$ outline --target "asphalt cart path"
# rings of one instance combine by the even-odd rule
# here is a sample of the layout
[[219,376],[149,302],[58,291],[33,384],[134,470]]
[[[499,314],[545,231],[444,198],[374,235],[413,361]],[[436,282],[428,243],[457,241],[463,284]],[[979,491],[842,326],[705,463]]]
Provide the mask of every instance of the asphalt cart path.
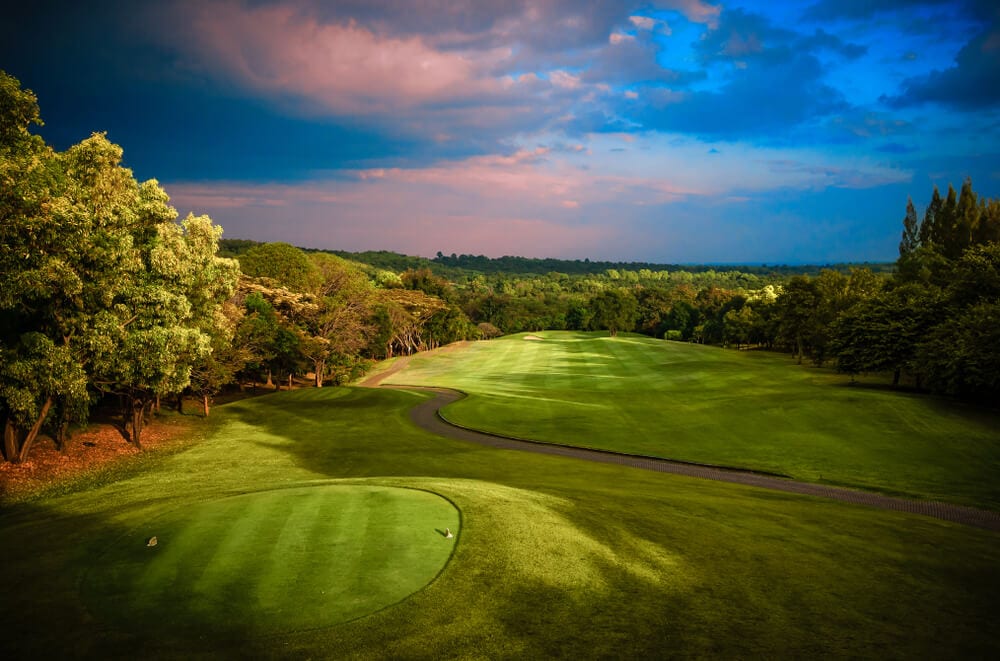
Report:
[[[705,465],[666,459],[584,448],[508,437],[461,427],[448,422],[439,414],[442,408],[464,397],[464,393],[452,389],[396,385],[386,387],[425,391],[435,395],[411,409],[410,418],[417,426],[440,436],[501,449],[519,450],[611,464],[615,464],[660,472],[733,483],[841,501],[886,510],[913,513],[994,531],[1000,531],[1000,512],[980,509],[935,501],[918,500],[896,497],[866,491],[799,481],[745,470]],[[390,369],[363,381],[362,386],[374,387],[403,368],[408,361],[405,357],[397,360]]]

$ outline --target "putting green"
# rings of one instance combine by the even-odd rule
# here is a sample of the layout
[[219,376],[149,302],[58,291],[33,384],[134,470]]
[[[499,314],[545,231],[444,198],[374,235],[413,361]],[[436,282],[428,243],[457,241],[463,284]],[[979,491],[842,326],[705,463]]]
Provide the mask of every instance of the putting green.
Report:
[[[175,636],[182,628],[196,634],[255,636],[325,627],[362,617],[397,602],[431,582],[448,561],[456,539],[445,538],[445,528],[457,533],[460,514],[450,502],[435,494],[411,489],[356,485],[325,485],[258,492],[201,503],[186,509],[165,514],[134,533],[109,541],[109,547],[84,576],[82,592],[92,612],[109,625],[154,633],[167,627]],[[157,536],[156,546],[146,546],[149,537]]]

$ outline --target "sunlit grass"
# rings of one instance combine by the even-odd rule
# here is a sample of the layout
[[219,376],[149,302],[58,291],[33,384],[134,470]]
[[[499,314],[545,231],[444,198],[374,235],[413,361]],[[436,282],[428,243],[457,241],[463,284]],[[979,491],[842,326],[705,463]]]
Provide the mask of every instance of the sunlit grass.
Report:
[[1000,415],[948,400],[856,384],[830,370],[796,366],[787,356],[763,352],[743,352],[647,338],[549,332],[540,334],[544,341],[524,341],[520,335],[476,344],[436,356],[419,356],[388,382],[446,386],[461,389],[471,396],[445,409],[444,416],[460,425],[524,438],[772,472],[799,478],[1000,509]]
[[[429,583],[448,561],[453,544],[444,531],[459,532],[458,512],[447,500],[426,491],[360,485],[327,485],[262,491],[213,500],[168,512],[119,537],[106,540],[106,551],[95,558],[83,581],[84,597],[94,611],[121,624],[148,629],[160,624],[175,634],[182,628],[191,635],[253,631],[257,635],[326,627],[369,614],[397,602]],[[147,543],[155,534],[156,545]]]
[[[277,394],[220,407],[213,413],[214,434],[185,452],[147,463],[147,472],[113,483],[6,510],[0,518],[0,555],[5,561],[0,591],[8,630],[0,640],[2,658],[231,658],[660,658],[665,656],[802,658],[808,656],[995,657],[1000,650],[1000,634],[994,625],[1000,551],[993,533],[917,516],[608,465],[480,447],[431,436],[409,424],[407,411],[424,396],[400,391],[326,388]],[[441,575],[403,600],[360,619],[307,631],[260,619],[267,610],[206,600],[196,612],[171,613],[170,607],[123,613],[110,604],[112,585],[95,585],[105,559],[150,549],[119,546],[164,525],[164,550],[194,522],[221,518],[218,529],[205,531],[203,545],[223,547],[250,581],[265,580],[274,557],[267,546],[297,547],[275,530],[239,533],[242,517],[276,523],[287,513],[292,527],[312,518],[318,526],[315,544],[345,533],[313,516],[325,501],[309,496],[347,487],[364,491],[400,486],[440,495],[460,510],[460,533]],[[315,607],[313,573],[288,579],[285,601],[307,611]],[[319,554],[301,565],[321,576],[326,570]],[[271,499],[282,493],[314,503],[306,507]],[[200,562],[195,534],[182,555]],[[180,586],[193,584],[179,561]],[[157,586],[159,577],[132,576]]]

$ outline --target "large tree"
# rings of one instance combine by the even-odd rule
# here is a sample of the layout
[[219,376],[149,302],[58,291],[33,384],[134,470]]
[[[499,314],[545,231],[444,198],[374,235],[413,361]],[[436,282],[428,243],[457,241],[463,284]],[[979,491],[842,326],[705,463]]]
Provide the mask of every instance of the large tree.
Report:
[[943,301],[936,307],[935,324],[927,333],[917,348],[915,362],[925,377],[927,386],[937,391],[973,398],[995,397],[1000,391],[1000,281],[1000,242],[971,247],[949,270],[949,286],[944,290]]
[[917,283],[908,283],[893,287],[871,298],[863,299],[841,314],[831,327],[831,351],[837,357],[837,370],[853,375],[866,373],[889,372],[893,373],[893,385],[899,385],[902,373],[907,370],[913,371],[917,347],[932,327],[935,320],[941,292],[932,287]]
[[68,348],[68,329],[59,321],[68,314],[52,310],[80,290],[82,282],[69,263],[68,254],[74,250],[75,216],[61,196],[65,185],[64,167],[58,155],[29,130],[32,124],[42,125],[36,98],[30,90],[22,90],[19,81],[0,70],[0,413],[3,419],[3,449],[6,460],[17,461],[23,459],[57,398],[75,398],[78,404],[86,401],[85,391],[72,385],[85,380],[82,369]]
[[81,382],[123,397],[131,440],[139,446],[143,418],[153,397],[186,387],[192,363],[210,351],[205,327],[212,324],[219,301],[230,295],[236,272],[235,264],[214,257],[218,233],[207,218],[190,218],[179,226],[166,194],[154,180],[138,183],[130,170],[121,166],[122,150],[99,132],[62,153],[55,153],[27,129],[39,117],[33,95],[20,89],[16,80],[0,73],[0,221],[0,311],[4,311],[0,335],[5,367],[0,373],[5,445],[22,458],[49,412],[59,410],[61,427],[69,414],[85,412],[87,397]]
[[315,292],[317,304],[314,313],[307,317],[301,327],[303,353],[313,363],[315,387],[322,387],[330,365],[352,365],[368,343],[368,335],[371,331],[370,319],[374,288],[364,273],[341,258],[326,253],[318,253],[311,257],[317,273]]
[[141,447],[141,435],[144,422],[158,396],[181,392],[189,386],[192,369],[212,352],[212,336],[226,325],[220,307],[234,292],[239,272],[235,263],[215,256],[219,228],[213,227],[208,218],[190,216],[179,225],[172,221],[173,210],[167,206],[164,194],[156,197],[144,196],[143,208],[151,215],[135,229],[139,267],[126,274],[125,285],[110,309],[100,315],[100,342],[94,345],[94,384],[103,391],[121,396],[131,442]]
[[793,276],[777,299],[775,304],[778,323],[778,336],[783,342],[792,347],[796,357],[797,363],[801,364],[810,346],[809,341],[817,333],[815,311],[819,304],[819,297],[815,282],[807,276]]
[[638,317],[638,303],[635,297],[629,292],[621,290],[610,289],[592,297],[589,302],[589,306],[591,314],[591,327],[596,330],[608,330],[610,335],[614,338],[621,331],[633,331]]

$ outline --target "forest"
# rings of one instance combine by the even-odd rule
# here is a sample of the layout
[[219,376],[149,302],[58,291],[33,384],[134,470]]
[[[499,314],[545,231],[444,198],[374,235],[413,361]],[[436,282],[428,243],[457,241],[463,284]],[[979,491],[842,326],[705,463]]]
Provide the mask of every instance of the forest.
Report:
[[30,131],[41,122],[37,98],[12,77],[0,72],[0,411],[5,461],[23,461],[40,433],[61,445],[96,405],[116,405],[127,440],[141,448],[143,425],[164,401],[183,405],[184,397],[197,397],[207,417],[214,397],[227,388],[288,387],[306,378],[316,387],[351,382],[378,360],[435,348],[452,342],[541,330],[598,330],[745,349],[785,351],[797,362],[832,367],[848,375],[886,374],[893,385],[995,404],[1000,388],[1000,201],[977,196],[969,179],[942,195],[936,187],[922,216],[908,200],[895,265],[843,265],[824,268],[687,266],[445,255],[427,259],[386,252],[350,253],[298,248],[288,244],[221,239],[222,229],[202,214],[180,219],[157,180],[139,182],[122,163],[122,149],[99,132],[60,153]]

